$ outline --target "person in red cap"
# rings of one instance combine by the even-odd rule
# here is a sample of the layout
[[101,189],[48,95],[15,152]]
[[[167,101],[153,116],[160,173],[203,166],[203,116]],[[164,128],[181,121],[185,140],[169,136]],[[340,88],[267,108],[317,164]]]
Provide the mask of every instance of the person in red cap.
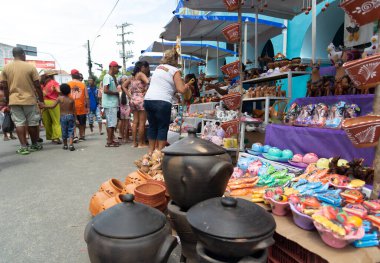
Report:
[[119,147],[119,143],[115,141],[114,136],[114,132],[117,125],[117,113],[119,105],[119,93],[117,89],[117,81],[115,76],[119,71],[120,67],[117,62],[113,61],[109,64],[109,72],[104,76],[103,81],[103,87],[102,106],[104,110],[106,116],[107,124],[107,140],[106,147]]
[[[71,89],[71,97],[74,99],[78,126],[79,128],[79,141],[85,141],[86,116],[88,112],[89,100],[87,89],[85,85],[81,80],[81,73],[76,69],[71,70],[71,75],[73,80],[67,83]],[[78,138],[76,135],[74,138],[74,142],[78,142]]]

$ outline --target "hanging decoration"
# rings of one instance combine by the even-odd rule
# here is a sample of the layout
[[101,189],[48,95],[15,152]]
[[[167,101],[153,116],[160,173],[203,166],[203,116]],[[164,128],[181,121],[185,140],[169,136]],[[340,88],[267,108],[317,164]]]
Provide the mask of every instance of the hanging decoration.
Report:
[[225,74],[231,79],[236,77],[239,76],[240,72],[239,69],[239,65],[240,61],[238,59],[237,61],[227,64],[221,67],[222,72]]
[[231,121],[223,122],[221,125],[222,128],[225,132],[225,138],[229,138],[234,135],[237,135],[239,132],[239,121],[237,120],[233,120]]
[[227,10],[231,12],[232,11],[234,11],[238,10],[239,6],[239,0],[223,0],[223,1],[225,5]]
[[240,104],[241,97],[242,97],[240,93],[239,92],[235,92],[227,95],[222,96],[221,99],[228,108],[230,110],[236,110],[239,108]]
[[341,0],[340,5],[340,6],[350,17],[355,23],[361,26],[367,24],[371,22],[379,19],[380,9],[380,0]]
[[240,24],[238,23],[234,23],[229,25],[224,28],[223,28],[222,32],[227,41],[227,42],[232,43],[236,43],[240,41],[240,34],[239,36],[240,28]]

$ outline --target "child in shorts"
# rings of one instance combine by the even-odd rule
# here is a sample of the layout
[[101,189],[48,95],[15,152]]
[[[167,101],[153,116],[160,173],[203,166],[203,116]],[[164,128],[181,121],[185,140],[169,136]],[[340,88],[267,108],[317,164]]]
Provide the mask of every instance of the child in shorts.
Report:
[[123,143],[128,143],[129,141],[129,130],[130,122],[129,124],[130,118],[130,114],[131,112],[128,99],[125,92],[123,91],[122,91],[120,99],[120,123],[121,121],[120,130],[120,134],[122,138]]
[[[62,132],[62,137],[64,145],[63,148],[65,150],[69,149],[71,151],[75,151],[73,144],[74,130],[77,118],[76,119],[75,102],[70,96],[71,89],[68,84],[61,84],[60,89],[62,96],[58,97],[58,98],[54,104],[50,106],[43,107],[48,109],[56,107],[59,103],[60,107],[60,120]],[[68,138],[69,140],[69,147],[68,144]]]

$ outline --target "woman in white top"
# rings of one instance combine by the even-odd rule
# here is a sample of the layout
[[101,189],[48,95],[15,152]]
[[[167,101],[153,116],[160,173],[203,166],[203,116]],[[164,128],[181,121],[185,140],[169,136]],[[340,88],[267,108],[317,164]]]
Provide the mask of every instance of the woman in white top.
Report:
[[160,150],[166,146],[167,136],[170,122],[172,102],[173,97],[176,92],[183,93],[189,88],[189,85],[184,83],[183,78],[182,80],[180,70],[177,68],[178,64],[178,54],[175,49],[165,51],[161,64],[157,67],[151,79],[150,86],[145,96],[144,103],[144,107],[147,113],[147,117],[149,122],[149,126],[147,134],[149,141],[149,153],[152,153],[156,149]]

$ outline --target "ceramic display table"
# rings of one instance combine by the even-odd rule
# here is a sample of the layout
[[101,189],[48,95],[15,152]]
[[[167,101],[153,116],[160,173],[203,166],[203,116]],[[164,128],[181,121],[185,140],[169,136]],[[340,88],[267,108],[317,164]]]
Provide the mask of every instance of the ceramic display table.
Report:
[[[297,227],[293,221],[291,212],[286,216],[279,216],[273,215],[276,222],[276,233],[287,239],[292,241],[307,250],[321,257],[329,262],[340,263],[373,263],[380,262],[380,251],[378,247],[360,248],[356,248],[350,245],[342,249],[337,249],[330,247],[324,243],[316,230],[312,231],[307,231]],[[259,205],[269,211],[269,206],[259,203]],[[250,201],[252,197],[248,196],[239,197]],[[302,262],[295,258],[295,262]]]
[[372,166],[375,154],[375,147],[367,148],[355,148],[343,130],[328,129],[290,126],[275,124],[271,124],[266,127],[265,143],[282,149],[289,149],[295,153],[305,154],[311,152],[315,153],[320,157],[331,158],[329,157],[339,156],[350,161],[354,158],[364,158],[366,165]]

